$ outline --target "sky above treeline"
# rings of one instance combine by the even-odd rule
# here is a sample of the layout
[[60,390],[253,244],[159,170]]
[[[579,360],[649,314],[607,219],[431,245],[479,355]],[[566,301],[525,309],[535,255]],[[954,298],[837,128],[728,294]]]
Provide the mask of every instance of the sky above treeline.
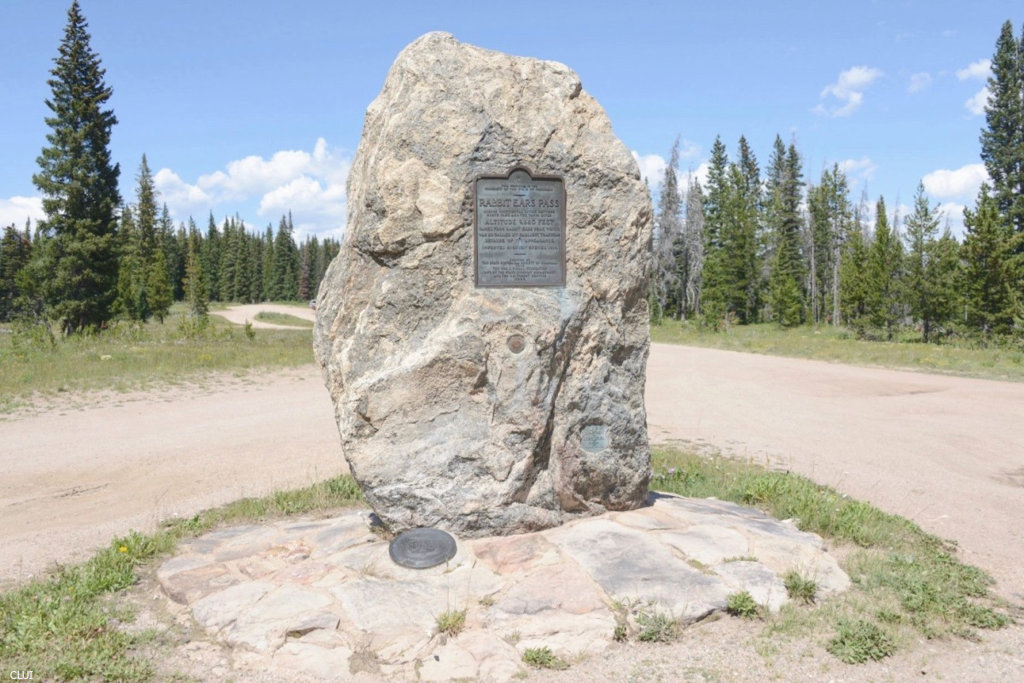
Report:
[[[343,3],[332,0],[174,0],[79,0],[113,94],[110,103],[119,121],[112,133],[111,152],[120,165],[122,198],[132,202],[141,157],[145,153],[162,199],[177,222],[192,216],[203,228],[211,211],[218,222],[237,214],[251,229],[264,229],[290,210],[299,235],[341,236],[346,216],[345,180],[360,137],[365,109],[382,87],[389,67],[402,48],[424,33],[441,29],[465,42],[500,51],[562,62],[578,72],[584,88],[603,105],[619,138],[634,152],[641,170],[656,192],[674,139],[680,138],[680,173],[704,174],[714,139],[719,134],[732,156],[744,134],[765,169],[776,134],[802,152],[806,181],[817,182],[823,170],[839,163],[849,178],[854,202],[865,192],[872,206],[880,194],[891,208],[910,205],[919,181],[959,235],[964,205],[971,207],[985,174],[978,152],[989,64],[1002,23],[1011,19],[1019,38],[1024,14],[1019,1],[912,0],[838,3],[817,1],[760,2],[409,2]],[[62,37],[70,0],[0,0],[0,227],[42,217],[41,198],[31,179],[46,141],[50,71]]]

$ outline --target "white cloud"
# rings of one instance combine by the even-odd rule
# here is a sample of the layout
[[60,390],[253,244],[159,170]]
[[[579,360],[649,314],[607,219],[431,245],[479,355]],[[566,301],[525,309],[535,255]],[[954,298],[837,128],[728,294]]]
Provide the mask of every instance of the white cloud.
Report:
[[[970,80],[986,80],[991,74],[991,59],[980,59],[955,72],[957,79],[961,81]],[[964,103],[965,108],[973,115],[982,115],[989,100],[989,91],[987,86],[976,93]]]
[[664,158],[657,154],[640,155],[635,151],[631,151],[632,155],[634,159],[638,164],[642,179],[646,181],[653,192],[654,188],[661,185],[667,166],[667,162]]
[[14,196],[9,198],[0,198],[0,229],[13,225],[21,231],[25,226],[26,219],[31,219],[33,226],[46,216],[42,207],[42,197],[36,197]]
[[331,148],[324,138],[318,138],[311,153],[304,150],[285,150],[276,152],[268,159],[253,155],[230,162],[222,169],[200,176],[194,184],[186,183],[171,169],[161,169],[153,177],[162,199],[176,217],[203,215],[221,205],[230,213],[237,212],[239,203],[255,203],[259,217],[273,219],[292,211],[297,239],[309,234],[339,234],[343,231],[346,218],[346,183],[352,160],[341,148]]
[[926,191],[933,197],[940,199],[967,198],[975,197],[982,183],[988,181],[988,175],[983,163],[969,164],[955,170],[939,169],[924,176],[922,182]]
[[312,157],[308,152],[287,150],[276,152],[268,161],[256,155],[228,163],[226,172],[219,170],[211,174],[200,176],[196,184],[205,191],[213,192],[225,199],[240,198],[267,191],[286,183],[300,175],[309,167]]
[[955,72],[958,79],[962,81],[972,79],[987,79],[991,73],[991,59],[982,59],[972,63],[968,66]]
[[927,72],[919,72],[911,75],[908,90],[911,93],[915,93],[925,89],[932,83],[932,76]]
[[947,202],[942,204],[938,208],[938,212],[940,219],[940,230],[948,224],[950,228],[951,233],[958,238],[962,238],[965,229],[964,222],[964,215],[965,205],[954,202]]
[[841,72],[836,83],[826,86],[819,95],[822,99],[832,97],[840,101],[841,106],[828,108],[823,104],[819,104],[814,111],[820,114],[825,114],[835,117],[841,117],[848,116],[863,103],[863,91],[879,78],[883,76],[883,72],[879,69],[863,66],[856,66]]
[[699,144],[688,140],[682,140],[680,143],[679,155],[681,159],[689,159],[698,157],[701,152],[701,148]]
[[964,105],[972,115],[983,115],[985,112],[985,108],[988,103],[990,94],[989,90],[986,86],[978,92],[964,103]]
[[153,177],[154,185],[160,196],[161,201],[171,207],[175,208],[176,213],[189,213],[193,208],[207,206],[212,202],[210,195],[196,185],[191,185],[185,182],[175,173],[169,169],[163,168],[156,172]]
[[878,166],[868,157],[863,157],[859,159],[849,159],[838,162],[839,169],[851,180],[869,181],[873,180]]
[[709,162],[703,162],[695,169],[690,169],[686,175],[685,182],[681,182],[683,192],[689,184],[689,180],[692,178],[696,180],[700,185],[702,189],[706,191],[708,175],[710,166]]

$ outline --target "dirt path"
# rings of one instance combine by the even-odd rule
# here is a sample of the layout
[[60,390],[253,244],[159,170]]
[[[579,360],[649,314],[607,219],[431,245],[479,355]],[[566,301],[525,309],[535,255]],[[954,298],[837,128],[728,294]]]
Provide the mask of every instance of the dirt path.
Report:
[[284,314],[311,321],[315,321],[315,310],[308,307],[276,304],[247,304],[245,305],[234,305],[222,310],[212,311],[210,315],[216,315],[224,318],[233,324],[242,325],[246,322],[250,322],[253,328],[260,329],[296,329],[296,326],[275,324],[255,319],[260,312]]
[[[999,581],[1002,592],[1024,598],[1024,433],[1024,385],[907,373],[685,347],[653,345],[649,364],[647,402],[652,442],[674,439],[701,442],[797,471],[892,512],[908,516],[929,531],[959,542],[966,560],[989,570]],[[315,366],[299,370],[210,383],[207,388],[115,396],[95,405],[0,421],[0,582],[39,572],[53,561],[77,561],[132,528],[151,529],[161,520],[246,496],[309,483],[344,471],[331,405]]]
[[679,346],[653,345],[648,367],[647,406],[651,442],[679,439],[713,445],[729,452],[797,472],[849,495],[911,519],[930,532],[958,542],[965,561],[986,569],[998,580],[1000,591],[1020,600],[1024,598],[1024,384],[940,376]]
[[0,584],[34,574],[54,563],[80,560],[131,529],[153,530],[162,519],[190,514],[240,498],[304,486],[346,471],[333,418],[333,410],[317,368],[311,365],[296,370],[239,378],[228,376],[213,379],[202,388],[171,389],[143,394],[105,394],[90,405],[0,422]]

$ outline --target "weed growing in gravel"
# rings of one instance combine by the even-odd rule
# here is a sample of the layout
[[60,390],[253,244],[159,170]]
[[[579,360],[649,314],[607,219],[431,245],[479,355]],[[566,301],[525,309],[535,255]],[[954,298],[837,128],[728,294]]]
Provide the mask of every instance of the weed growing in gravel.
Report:
[[761,608],[754,600],[748,591],[743,591],[727,596],[727,602],[726,611],[731,615],[751,619],[755,619],[759,617],[761,612]]
[[815,597],[817,592],[817,585],[815,581],[804,577],[797,571],[791,570],[784,575],[783,580],[789,597],[804,604],[811,604],[815,601]]
[[467,614],[467,609],[460,610],[447,610],[438,615],[435,621],[437,633],[450,636],[454,636],[461,632],[465,625]]
[[678,621],[667,614],[652,610],[640,610],[635,617],[639,630],[636,639],[642,642],[655,642],[666,643],[675,640],[678,634]]
[[569,665],[566,661],[558,657],[547,647],[539,648],[526,648],[522,656],[522,661],[527,664],[536,668],[559,670],[567,669]]
[[847,664],[856,664],[865,662],[869,659],[878,660],[893,654],[896,648],[892,636],[874,623],[864,620],[841,620],[836,625],[837,635],[829,641],[826,648],[829,652]]

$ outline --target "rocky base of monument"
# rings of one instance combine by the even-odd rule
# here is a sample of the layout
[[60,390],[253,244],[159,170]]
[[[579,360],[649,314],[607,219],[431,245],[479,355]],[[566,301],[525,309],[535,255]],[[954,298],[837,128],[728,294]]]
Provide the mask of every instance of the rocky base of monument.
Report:
[[[637,636],[639,615],[667,617],[685,625],[725,609],[728,596],[746,590],[758,603],[775,612],[789,599],[781,577],[792,569],[817,583],[820,597],[847,589],[850,581],[818,538],[752,509],[712,499],[696,500],[652,493],[649,506],[580,520],[553,529],[524,535],[459,540],[457,554],[446,564],[423,570],[401,568],[389,558],[388,543],[370,531],[366,510],[354,510],[335,518],[223,529],[185,544],[181,554],[165,563],[156,575],[164,592],[174,603],[187,609],[196,623],[230,648],[240,675],[255,671],[281,678],[300,676],[337,680],[360,678],[509,680],[525,668],[523,653],[532,648],[547,648],[563,659],[599,654],[617,638]],[[462,629],[452,635],[439,632],[439,621],[463,613]]]

